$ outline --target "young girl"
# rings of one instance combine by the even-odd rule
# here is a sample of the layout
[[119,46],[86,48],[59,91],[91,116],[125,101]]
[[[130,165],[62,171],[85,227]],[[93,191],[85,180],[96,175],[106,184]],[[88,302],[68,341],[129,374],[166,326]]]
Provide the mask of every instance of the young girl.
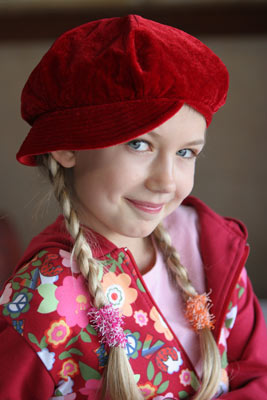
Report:
[[88,399],[134,400],[143,399],[264,399],[267,392],[267,356],[265,323],[244,268],[248,253],[246,228],[239,221],[222,218],[197,199],[188,196],[193,186],[195,162],[205,143],[206,129],[216,111],[224,104],[228,87],[228,74],[224,65],[216,55],[198,40],[177,29],[132,15],[126,17],[100,20],[83,25],[62,35],[48,51],[28,79],[22,94],[22,117],[33,126],[17,155],[18,162],[31,166],[39,166],[48,174],[63,214],[32,241],[12,277],[7,283],[1,296],[0,344],[1,352],[0,377],[1,399],[9,400]]

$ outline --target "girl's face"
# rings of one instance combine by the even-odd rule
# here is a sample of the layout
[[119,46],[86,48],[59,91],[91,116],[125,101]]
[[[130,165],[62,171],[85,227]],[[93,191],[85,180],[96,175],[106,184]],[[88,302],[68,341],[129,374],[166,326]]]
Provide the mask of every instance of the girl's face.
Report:
[[[174,210],[192,190],[193,186],[196,157],[204,147],[206,123],[204,116],[184,105],[173,117],[152,131],[129,142],[102,149],[79,151],[73,153],[61,151],[52,153],[63,166],[74,166],[74,183],[76,195],[79,202],[79,214],[82,222],[115,243],[123,243],[124,238],[142,238],[148,236],[162,220]],[[69,157],[68,163],[64,165],[64,156]]]

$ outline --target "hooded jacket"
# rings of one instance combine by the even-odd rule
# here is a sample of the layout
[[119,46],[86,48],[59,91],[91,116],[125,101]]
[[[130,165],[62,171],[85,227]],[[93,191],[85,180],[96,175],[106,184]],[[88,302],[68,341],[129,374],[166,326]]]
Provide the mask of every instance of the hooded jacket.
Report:
[[[1,298],[0,321],[0,351],[1,355],[0,376],[1,398],[11,400],[36,399],[40,400],[57,399],[96,399],[101,383],[101,378],[108,356],[95,331],[88,321],[87,313],[91,303],[84,279],[79,272],[75,262],[71,263],[70,254],[73,242],[65,228],[63,217],[61,216],[31,242],[13,277],[6,285]],[[196,198],[188,197],[183,204],[196,208],[200,226],[200,250],[204,266],[207,291],[211,290],[212,310],[216,320],[213,334],[218,345],[222,361],[222,381],[216,397],[230,400],[267,399],[267,336],[265,322],[258,303],[244,269],[244,265],[248,255],[247,233],[243,224],[236,220],[221,217]],[[188,356],[152,297],[129,250],[125,248],[118,248],[99,234],[88,230],[87,234],[94,256],[100,260],[101,266],[99,276],[106,294],[119,309],[124,318],[124,332],[127,339],[126,352],[134,372],[137,384],[142,391],[145,399],[176,399],[191,398],[198,388],[200,380]]]

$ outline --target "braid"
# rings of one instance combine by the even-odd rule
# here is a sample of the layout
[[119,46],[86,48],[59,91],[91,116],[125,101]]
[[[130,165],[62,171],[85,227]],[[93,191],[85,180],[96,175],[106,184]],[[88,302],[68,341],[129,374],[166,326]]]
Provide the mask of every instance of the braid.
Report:
[[[221,376],[221,363],[219,351],[214,338],[209,328],[206,328],[199,331],[199,334],[201,353],[203,361],[203,371],[202,384],[200,389],[193,399],[195,400],[208,400],[217,392]],[[182,295],[185,301],[186,302],[190,296],[195,296],[198,294],[189,278],[186,268],[181,264],[179,255],[175,248],[172,245],[170,235],[167,233],[162,224],[159,224],[153,233],[156,241],[165,258],[167,266],[169,267],[171,274],[182,291]]]
[[50,174],[50,179],[53,184],[55,196],[61,206],[65,220],[67,230],[70,233],[74,240],[74,244],[72,252],[72,257],[75,257],[80,267],[80,270],[87,282],[89,292],[93,298],[96,307],[99,308],[105,305],[107,301],[103,292],[101,284],[98,279],[98,268],[96,260],[93,258],[91,249],[85,238],[76,212],[72,206],[70,198],[65,182],[64,170],[50,154],[47,161]]
[[[76,258],[81,272],[87,283],[89,292],[94,300],[95,307],[100,308],[108,303],[107,299],[103,291],[102,286],[98,278],[98,274],[99,270],[97,261],[93,257],[91,249],[85,237],[76,212],[72,203],[70,195],[70,190],[67,186],[66,171],[50,154],[46,154],[38,158],[41,165],[48,171],[50,180],[54,189],[55,196],[61,207],[65,219],[66,227],[68,231],[74,239],[74,244],[71,256]],[[124,349],[120,347],[111,347],[109,353],[108,362],[103,375],[103,384],[101,398],[104,399],[107,391],[111,400],[144,400],[135,382],[134,375]]]

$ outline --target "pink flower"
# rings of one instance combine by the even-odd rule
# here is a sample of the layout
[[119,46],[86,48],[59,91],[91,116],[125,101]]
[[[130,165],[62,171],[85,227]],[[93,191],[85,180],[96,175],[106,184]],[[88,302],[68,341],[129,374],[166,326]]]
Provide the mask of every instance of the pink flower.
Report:
[[72,377],[78,374],[79,372],[79,368],[77,364],[74,360],[70,359],[69,359],[63,363],[61,370],[59,373],[59,374],[64,380],[68,379],[68,377]]
[[81,275],[76,278],[71,276],[67,276],[63,281],[63,286],[58,287],[56,290],[55,295],[59,302],[57,307],[57,311],[60,316],[64,316],[66,319],[66,323],[71,327],[77,325],[81,327],[81,328],[85,328],[88,324],[87,310],[89,306],[90,301],[88,291],[85,286],[84,278]]
[[187,369],[185,369],[181,371],[180,378],[180,382],[185,386],[186,386],[190,385],[191,381],[191,372]]
[[68,252],[64,250],[60,250],[59,253],[63,260],[62,261],[62,265],[63,265],[68,268],[71,268],[71,271],[74,273],[78,273],[80,272],[79,267],[75,259],[74,258],[71,263],[71,259],[71,253]]
[[87,400],[94,400],[97,398],[97,394],[101,389],[102,384],[102,380],[90,379],[87,381],[86,382],[85,387],[79,390],[81,394],[89,396],[87,398]]
[[53,348],[65,342],[69,336],[71,332],[69,327],[63,319],[60,319],[62,320],[52,322],[48,330],[46,330],[45,334],[47,338],[47,342],[52,344]]
[[247,286],[247,273],[245,268],[243,268],[240,275],[239,280],[240,285],[245,287],[244,288],[248,287]]
[[179,399],[176,399],[172,393],[168,393],[165,395],[161,396],[157,396],[152,399],[155,400],[166,400],[170,399],[177,400]]
[[152,384],[151,382],[147,382],[146,384],[142,385],[138,385],[140,390],[141,391],[144,398],[144,399],[148,399],[152,397],[155,393],[156,395],[157,387]]
[[137,324],[142,327],[142,326],[146,326],[148,322],[148,320],[147,313],[141,310],[137,311],[134,312],[134,317]]
[[10,302],[12,291],[12,285],[13,284],[9,283],[6,285],[1,297],[0,298],[0,304],[6,304]]

